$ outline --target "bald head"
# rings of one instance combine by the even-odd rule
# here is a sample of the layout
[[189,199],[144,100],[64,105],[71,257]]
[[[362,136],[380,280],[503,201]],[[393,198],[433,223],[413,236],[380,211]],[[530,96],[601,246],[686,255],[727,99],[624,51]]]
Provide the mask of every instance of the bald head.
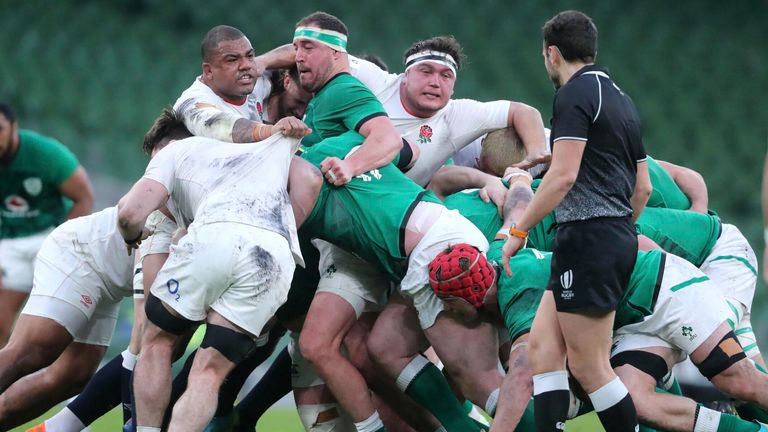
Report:
[[246,37],[239,29],[225,25],[219,25],[209,30],[202,41],[201,48],[201,54],[204,62],[211,62],[221,42],[236,40]]

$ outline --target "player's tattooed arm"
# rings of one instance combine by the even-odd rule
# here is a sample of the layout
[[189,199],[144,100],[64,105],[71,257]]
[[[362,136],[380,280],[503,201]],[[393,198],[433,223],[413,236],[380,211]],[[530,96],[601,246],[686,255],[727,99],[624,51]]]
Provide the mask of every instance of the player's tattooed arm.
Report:
[[[254,132],[256,126],[256,122],[243,118],[239,118],[234,123],[231,134],[232,142],[237,143],[253,142],[258,141]],[[270,135],[266,135],[267,138]]]
[[503,208],[503,215],[504,219],[503,228],[508,229],[512,224],[517,222],[533,198],[533,192],[529,184],[525,182],[513,182],[510,186],[507,192]]

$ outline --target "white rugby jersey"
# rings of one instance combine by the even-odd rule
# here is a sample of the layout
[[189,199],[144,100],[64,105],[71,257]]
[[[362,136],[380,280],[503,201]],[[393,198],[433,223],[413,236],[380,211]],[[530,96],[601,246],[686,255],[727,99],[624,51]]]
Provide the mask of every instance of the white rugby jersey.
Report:
[[229,144],[202,137],[193,137],[173,142],[156,154],[147,167],[144,177],[154,180],[164,185],[170,196],[167,206],[179,226],[186,228],[192,223],[205,224],[219,222],[234,222],[254,226],[281,234],[289,241],[297,263],[303,265],[297,239],[295,221],[287,189],[288,172],[291,158],[298,145],[298,139],[284,137],[279,133],[262,142],[245,144]]
[[95,271],[103,282],[108,296],[113,300],[119,300],[132,294],[132,285],[134,257],[129,255],[123,238],[118,229],[118,208],[114,206],[92,214],[69,220],[59,226],[51,233],[50,238],[64,250],[71,251],[90,268]]
[[236,120],[241,118],[261,122],[269,122],[267,116],[266,101],[271,91],[270,72],[266,72],[263,76],[258,77],[253,91],[242,104],[238,105],[223,99],[197,77],[189,88],[184,91],[174,104],[173,108],[183,116],[185,125],[195,136],[203,136],[216,139],[221,141],[232,142],[232,129]]
[[486,133],[496,129],[506,127],[510,102],[504,101],[481,102],[469,99],[451,99],[445,107],[429,118],[419,118],[408,113],[403,106],[399,96],[400,82],[405,74],[389,74],[370,62],[350,56],[350,65],[352,74],[366,85],[379,99],[402,137],[419,146],[421,153],[415,165],[405,174],[421,186],[426,186],[436,171],[450,158],[461,149]]

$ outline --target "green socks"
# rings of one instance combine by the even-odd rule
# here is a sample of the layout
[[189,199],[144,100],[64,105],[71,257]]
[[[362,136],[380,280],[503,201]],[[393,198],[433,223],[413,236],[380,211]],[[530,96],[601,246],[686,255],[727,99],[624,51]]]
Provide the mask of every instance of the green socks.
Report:
[[476,431],[480,428],[465,414],[463,406],[454,395],[446,379],[437,367],[422,356],[418,355],[403,369],[397,379],[397,385],[415,401],[424,407],[437,418],[447,432],[459,432]]

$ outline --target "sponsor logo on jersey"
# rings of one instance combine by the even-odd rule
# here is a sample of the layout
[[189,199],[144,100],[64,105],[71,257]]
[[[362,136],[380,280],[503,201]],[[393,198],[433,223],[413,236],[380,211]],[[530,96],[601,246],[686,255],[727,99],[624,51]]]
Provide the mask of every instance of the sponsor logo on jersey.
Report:
[[570,289],[572,285],[573,281],[573,274],[572,270],[568,270],[560,275],[560,281],[562,288],[563,286],[563,290],[561,293],[561,298],[565,300],[571,300],[574,296],[574,292]]
[[428,125],[422,125],[419,131],[419,135],[418,140],[419,143],[423,144],[431,142],[431,138],[433,134],[432,128]]
[[25,212],[29,210],[29,204],[23,197],[16,195],[12,195],[5,198],[4,204],[6,208],[10,211],[14,213],[21,213]]
[[42,190],[43,183],[41,179],[37,177],[31,177],[23,180],[23,185],[25,189],[30,195],[35,196],[39,195]]
[[84,305],[87,308],[91,308],[89,307],[93,305],[93,301],[91,297],[87,295],[83,294],[81,297],[80,303]]
[[260,120],[264,121],[263,120],[263,108],[261,102],[256,101],[256,110],[259,116]]

